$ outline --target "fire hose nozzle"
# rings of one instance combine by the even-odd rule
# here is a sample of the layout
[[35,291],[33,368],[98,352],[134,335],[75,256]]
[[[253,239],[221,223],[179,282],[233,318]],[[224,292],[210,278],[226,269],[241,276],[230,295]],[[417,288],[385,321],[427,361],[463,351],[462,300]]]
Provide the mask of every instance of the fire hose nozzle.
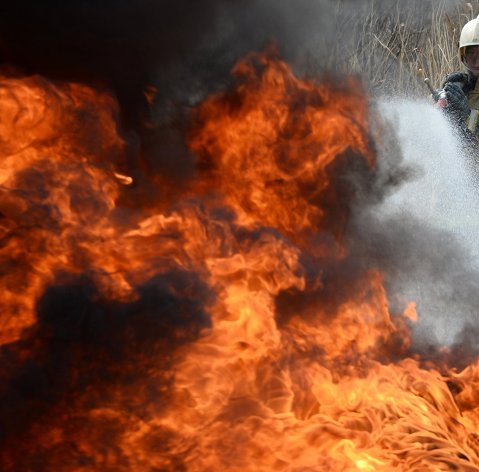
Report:
[[437,90],[433,87],[429,78],[425,76],[423,69],[419,69],[419,72],[423,78],[423,80],[426,85],[431,93],[433,99],[436,103],[436,106],[440,108],[446,108],[448,104],[447,100],[447,96],[446,92],[442,89],[443,90]]

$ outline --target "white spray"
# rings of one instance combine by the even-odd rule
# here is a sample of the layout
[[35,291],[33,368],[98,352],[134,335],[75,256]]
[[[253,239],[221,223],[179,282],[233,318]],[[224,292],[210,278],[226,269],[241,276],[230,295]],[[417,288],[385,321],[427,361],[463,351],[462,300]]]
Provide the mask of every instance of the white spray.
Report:
[[[425,226],[456,240],[465,249],[469,266],[466,271],[479,274],[479,172],[473,169],[471,156],[465,155],[459,139],[441,111],[427,101],[397,100],[382,100],[378,107],[381,114],[395,125],[405,163],[419,171],[415,179],[404,184],[398,192],[388,198],[381,207],[380,212],[383,217],[412,215]],[[458,301],[458,297],[454,297],[454,283],[446,290],[436,290],[428,281],[413,279],[404,284],[405,295],[417,301],[421,320],[416,330],[416,334],[438,344],[450,344],[466,322],[477,324],[477,313],[479,309],[469,300]]]

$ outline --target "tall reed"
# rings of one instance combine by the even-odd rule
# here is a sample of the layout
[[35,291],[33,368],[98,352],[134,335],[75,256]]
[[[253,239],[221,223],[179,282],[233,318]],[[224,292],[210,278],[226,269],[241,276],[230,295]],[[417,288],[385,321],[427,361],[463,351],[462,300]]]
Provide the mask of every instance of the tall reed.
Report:
[[435,87],[439,87],[447,74],[462,69],[457,53],[460,32],[465,23],[479,14],[479,0],[474,0],[469,2],[450,0],[403,0],[396,2],[395,8],[385,9],[382,0],[369,0],[360,13],[351,11],[351,2],[347,0],[338,0],[334,17],[336,31],[335,40],[329,50],[327,66],[348,74],[358,74],[369,83],[370,88],[379,94],[422,96],[428,92],[418,72],[421,68],[429,78]]

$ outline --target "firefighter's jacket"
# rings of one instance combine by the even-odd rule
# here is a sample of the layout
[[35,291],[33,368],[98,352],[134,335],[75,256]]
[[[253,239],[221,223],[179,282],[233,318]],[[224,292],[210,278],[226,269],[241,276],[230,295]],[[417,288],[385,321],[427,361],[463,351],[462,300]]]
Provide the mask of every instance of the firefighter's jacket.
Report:
[[[464,137],[475,142],[478,142],[479,132],[479,80],[470,73],[462,72],[455,72],[446,76],[441,87],[444,87],[446,83],[451,82],[457,83],[462,89],[467,97],[469,106],[471,110],[470,114],[465,122],[452,114],[448,116],[456,122]],[[447,113],[447,108],[445,110]]]
[[477,135],[479,131],[478,125],[479,117],[479,81],[476,79],[473,89],[466,93],[468,100],[469,105],[471,109],[471,112],[468,119],[466,124],[468,129]]

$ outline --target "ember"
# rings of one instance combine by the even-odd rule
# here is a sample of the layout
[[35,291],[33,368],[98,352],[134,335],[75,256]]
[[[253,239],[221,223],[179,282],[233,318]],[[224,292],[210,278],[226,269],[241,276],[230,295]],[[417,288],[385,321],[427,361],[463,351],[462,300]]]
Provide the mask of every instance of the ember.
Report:
[[479,470],[477,391],[479,376],[476,362],[458,373],[443,360],[427,363],[411,351],[411,330],[418,317],[413,299],[398,313],[391,313],[384,275],[378,267],[358,261],[350,246],[349,220],[359,200],[373,191],[378,164],[367,96],[353,78],[335,86],[300,79],[273,53],[249,55],[236,66],[237,87],[209,98],[198,107],[187,141],[197,160],[197,177],[176,199],[158,204],[121,206],[120,201],[136,182],[121,170],[126,144],[117,125],[117,104],[112,96],[78,84],[55,84],[39,77],[0,80],[3,113],[0,118],[2,275],[0,400],[1,438],[0,460],[3,471],[372,471]]

